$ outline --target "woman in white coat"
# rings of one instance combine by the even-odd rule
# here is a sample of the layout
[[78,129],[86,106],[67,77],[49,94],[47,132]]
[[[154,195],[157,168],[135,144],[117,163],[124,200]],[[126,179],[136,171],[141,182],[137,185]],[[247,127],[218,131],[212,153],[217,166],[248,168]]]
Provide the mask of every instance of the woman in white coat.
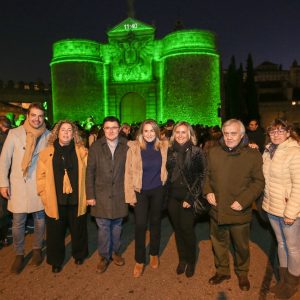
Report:
[[263,169],[266,182],[264,195],[263,208],[267,213],[278,243],[278,254],[280,266],[280,280],[275,286],[270,288],[270,292],[275,293],[276,297],[280,299],[289,299],[297,291],[297,287],[300,277],[300,150],[299,137],[289,124],[284,121],[279,119],[275,119],[268,129],[268,134],[271,142],[266,147],[263,157],[264,162]]

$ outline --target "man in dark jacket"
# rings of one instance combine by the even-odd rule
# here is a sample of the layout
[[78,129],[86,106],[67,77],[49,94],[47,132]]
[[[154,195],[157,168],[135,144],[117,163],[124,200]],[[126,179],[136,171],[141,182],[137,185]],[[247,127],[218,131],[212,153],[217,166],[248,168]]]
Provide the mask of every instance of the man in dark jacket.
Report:
[[262,154],[264,152],[265,146],[266,135],[264,131],[259,125],[259,123],[257,119],[253,119],[249,121],[248,126],[247,135],[250,143],[257,147]]
[[248,276],[250,257],[249,246],[250,224],[252,216],[252,204],[262,191],[264,187],[264,179],[262,171],[262,159],[258,150],[248,147],[248,139],[245,133],[245,128],[239,120],[231,119],[224,123],[222,128],[223,136],[220,141],[219,145],[211,149],[208,154],[208,170],[204,186],[204,192],[208,201],[212,206],[210,213],[210,232],[214,253],[214,257],[216,269],[216,273],[213,277],[209,279],[209,283],[213,285],[218,284],[225,280],[230,279],[229,256],[230,238],[233,242],[234,254],[235,272],[238,276],[240,289],[244,291],[249,290],[250,286]]
[[127,139],[119,136],[120,128],[120,121],[116,118],[111,116],[105,118],[103,122],[104,136],[93,143],[89,151],[87,166],[86,183],[87,204],[91,206],[91,213],[96,219],[98,227],[98,251],[100,260],[97,266],[97,272],[102,273],[106,271],[111,258],[116,265],[121,266],[125,264],[124,260],[120,254],[120,240],[123,218],[127,216],[128,210],[127,204],[125,204],[124,187],[124,179],[126,156],[128,147],[127,144]]
[[[7,209],[7,200],[0,195],[0,248],[3,246],[8,246],[8,241],[7,236],[8,232],[8,228],[10,220],[9,219],[9,215]],[[1,154],[3,146],[9,131],[11,127],[11,122],[8,118],[4,116],[0,116],[0,154]]]
[[8,118],[4,116],[0,116],[0,154],[2,151],[2,149],[7,136],[9,131],[10,130],[12,126],[11,127],[11,122]]

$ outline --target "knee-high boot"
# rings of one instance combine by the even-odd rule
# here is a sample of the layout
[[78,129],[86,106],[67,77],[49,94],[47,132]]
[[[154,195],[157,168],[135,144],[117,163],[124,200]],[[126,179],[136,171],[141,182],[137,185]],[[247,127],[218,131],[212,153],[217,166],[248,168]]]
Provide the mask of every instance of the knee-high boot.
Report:
[[279,270],[279,281],[273,286],[269,289],[269,292],[272,294],[276,294],[282,287],[284,283],[285,273],[286,275],[287,269],[286,267],[280,267]]
[[287,271],[284,278],[284,283],[279,291],[275,294],[278,299],[288,299],[290,298],[297,292],[298,288],[299,280],[300,276],[295,276],[290,273]]

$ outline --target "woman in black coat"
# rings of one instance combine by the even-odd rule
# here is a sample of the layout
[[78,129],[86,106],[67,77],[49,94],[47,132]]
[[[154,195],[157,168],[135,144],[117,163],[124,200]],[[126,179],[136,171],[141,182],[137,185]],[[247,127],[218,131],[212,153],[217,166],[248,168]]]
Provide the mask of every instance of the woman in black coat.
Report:
[[174,227],[176,243],[179,259],[179,263],[176,270],[177,274],[185,273],[187,277],[193,276],[195,268],[196,254],[196,239],[194,229],[194,222],[195,220],[193,208],[194,196],[202,193],[202,185],[204,174],[204,157],[201,149],[196,146],[196,139],[195,134],[190,124],[186,122],[180,122],[175,125],[170,141],[171,145],[168,151],[167,161],[168,181],[168,209],[169,215]]

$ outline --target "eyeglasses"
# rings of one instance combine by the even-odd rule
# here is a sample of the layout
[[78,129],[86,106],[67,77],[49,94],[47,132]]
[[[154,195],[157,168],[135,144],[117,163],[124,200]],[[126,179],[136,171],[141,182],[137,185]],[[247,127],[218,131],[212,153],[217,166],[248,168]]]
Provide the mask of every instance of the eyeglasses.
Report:
[[119,127],[115,127],[117,126],[113,127],[105,127],[103,128],[105,132],[106,131],[115,131],[119,129]]
[[280,130],[275,130],[269,131],[269,135],[273,136],[276,135],[282,135],[287,132],[287,131],[283,129],[278,129]]

